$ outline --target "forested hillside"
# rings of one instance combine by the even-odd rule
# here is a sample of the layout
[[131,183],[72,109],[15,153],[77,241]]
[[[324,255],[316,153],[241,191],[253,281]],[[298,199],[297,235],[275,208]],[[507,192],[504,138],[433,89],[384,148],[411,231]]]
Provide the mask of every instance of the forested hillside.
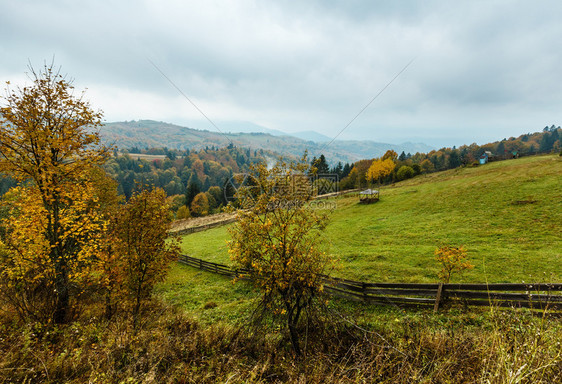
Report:
[[281,155],[300,157],[306,149],[311,156],[318,156],[322,153],[335,162],[341,161],[345,163],[382,155],[387,149],[392,149],[398,152],[404,151],[413,153],[431,151],[432,147],[422,144],[411,143],[395,144],[374,142],[369,140],[353,141],[337,140],[328,145],[287,135],[275,135],[260,132],[248,133],[231,133],[224,129],[212,131],[195,129],[162,122],[147,120],[107,123],[99,131],[103,141],[109,145],[114,145],[120,148],[131,148],[135,147],[140,149],[161,148],[198,150],[213,146],[218,147],[224,147],[231,144],[239,147],[268,150]]
[[[397,152],[389,151],[380,158],[366,159],[355,162],[349,176],[341,180],[340,189],[348,189],[366,187],[372,182],[387,183],[404,180],[420,174],[456,168],[460,166],[476,166],[480,164],[480,158],[485,156],[485,162],[492,161],[498,161],[532,155],[553,153],[559,153],[562,149],[562,129],[553,125],[545,128],[540,132],[530,133],[482,145],[475,144],[465,145],[458,148],[443,148],[425,153],[418,152],[414,154],[402,152],[399,156]],[[390,158],[393,163],[386,173],[382,171],[380,161]],[[374,178],[374,168],[379,168]]]
[[189,182],[197,183],[202,190],[206,191],[212,186],[222,186],[234,173],[245,172],[252,163],[266,160],[273,155],[262,150],[250,150],[232,146],[218,149],[204,149],[197,151],[191,151],[187,150],[180,156],[173,152],[169,152],[167,156],[160,158],[147,159],[138,154],[121,154],[108,160],[104,166],[107,171],[119,184],[119,191],[128,199],[133,191],[144,186],[155,186],[163,188],[168,195],[184,194]]

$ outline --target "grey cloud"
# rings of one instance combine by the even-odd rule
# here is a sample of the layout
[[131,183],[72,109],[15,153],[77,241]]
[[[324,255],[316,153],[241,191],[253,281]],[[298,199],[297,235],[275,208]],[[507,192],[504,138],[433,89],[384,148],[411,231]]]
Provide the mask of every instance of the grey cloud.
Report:
[[[154,61],[186,94],[207,106],[218,119],[247,120],[290,131],[315,129],[325,134],[335,135],[413,56],[416,62],[341,136],[386,141],[404,141],[414,136],[444,142],[474,136],[475,142],[487,135],[511,136],[549,124],[560,124],[559,104],[562,99],[559,43],[562,31],[558,18],[562,3],[549,1],[539,3],[495,1],[477,2],[418,1],[396,2],[347,1],[267,2],[126,1],[118,2],[103,1],[87,3],[60,0],[5,2],[0,13],[1,53],[0,75],[4,81],[24,71],[28,57],[36,66],[56,54],[56,61],[82,86],[97,91],[113,88],[133,95],[150,95],[155,102],[152,118],[177,123],[194,118],[182,115],[181,109],[172,115],[163,106],[178,98],[178,94],[145,58]],[[100,102],[119,103],[131,114],[127,119],[136,119],[147,110],[135,112],[135,100],[116,100],[109,94]]]

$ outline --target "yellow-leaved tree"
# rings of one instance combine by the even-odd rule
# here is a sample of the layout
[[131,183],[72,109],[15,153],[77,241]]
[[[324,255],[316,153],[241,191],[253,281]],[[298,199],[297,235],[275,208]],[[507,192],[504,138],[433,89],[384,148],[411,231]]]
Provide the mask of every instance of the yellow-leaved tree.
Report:
[[[92,184],[88,176],[88,169],[103,162],[108,153],[108,149],[100,145],[97,129],[101,124],[101,112],[94,111],[82,95],[76,96],[71,82],[50,66],[45,65],[39,73],[30,67],[32,84],[12,90],[8,86],[3,104],[0,108],[0,172],[6,173],[20,182],[20,186],[9,194],[6,200],[10,210],[10,216],[6,223],[2,254],[3,258],[0,272],[2,280],[15,296],[11,297],[19,305],[18,310],[29,315],[29,297],[18,301],[18,295],[26,296],[40,292],[44,299],[41,311],[34,311],[35,315],[59,324],[68,320],[71,302],[82,290],[84,280],[88,279],[97,248],[97,238],[105,225],[104,220],[96,213],[99,202]],[[26,294],[23,287],[33,284]]]
[[311,170],[305,156],[299,163],[279,162],[269,170],[265,164],[254,165],[247,179],[252,179],[251,183],[238,189],[237,196],[241,209],[237,211],[238,221],[230,230],[232,239],[229,243],[229,253],[236,266],[248,269],[253,284],[260,289],[261,293],[257,314],[259,319],[267,318],[284,327],[288,332],[294,350],[297,355],[301,354],[301,332],[312,318],[314,310],[320,302],[318,300],[323,290],[322,275],[331,264],[329,256],[323,251],[323,240],[322,233],[327,221],[326,214],[312,208],[308,203],[312,193],[313,187],[308,176]]
[[367,172],[366,177],[367,181],[371,182],[376,180],[380,184],[382,180],[386,177],[391,174],[395,167],[395,164],[391,157],[384,159],[375,159],[372,163]]
[[199,217],[208,215],[210,210],[208,198],[204,192],[201,192],[196,195],[191,204],[191,214],[195,217]]
[[140,311],[143,300],[149,298],[156,283],[164,279],[171,262],[177,259],[179,253],[179,249],[174,239],[167,241],[170,218],[164,190],[160,188],[156,188],[150,191],[146,190],[139,193],[135,193],[127,203],[121,207],[114,220],[115,252],[118,257],[115,266],[122,281],[124,294],[132,303],[132,310],[135,327],[137,326]]
[[434,253],[436,261],[441,265],[442,269],[439,271],[438,276],[445,284],[449,283],[452,275],[455,274],[459,274],[466,270],[474,268],[474,267],[467,258],[467,249],[462,246],[458,247],[445,245],[436,249]]
[[118,303],[122,297],[123,276],[122,270],[117,266],[121,258],[118,252],[118,238],[116,232],[116,219],[123,205],[124,195],[118,195],[117,188],[117,182],[108,175],[102,168],[94,167],[89,171],[89,177],[92,181],[95,189],[95,193],[98,198],[98,207],[99,215],[105,224],[101,231],[97,244],[94,270],[97,278],[96,281],[99,292],[105,301],[105,314],[108,319],[111,318],[116,311]]

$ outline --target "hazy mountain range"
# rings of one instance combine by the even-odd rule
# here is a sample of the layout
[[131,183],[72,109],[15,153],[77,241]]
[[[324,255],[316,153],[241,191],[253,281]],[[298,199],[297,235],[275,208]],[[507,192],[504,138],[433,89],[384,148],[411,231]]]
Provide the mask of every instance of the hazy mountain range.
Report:
[[215,131],[200,130],[152,120],[130,121],[106,123],[99,131],[104,142],[122,148],[151,148],[166,147],[172,149],[199,149],[212,146],[221,147],[226,146],[232,142],[235,146],[254,149],[261,149],[273,151],[281,155],[301,156],[307,149],[310,157],[324,154],[331,164],[338,161],[351,162],[361,159],[379,157],[390,148],[400,154],[403,150],[405,153],[428,152],[435,149],[422,143],[404,143],[400,144],[380,143],[366,140],[360,141],[336,140],[330,143],[331,138],[313,131],[308,131],[289,134],[280,131],[272,130],[254,124],[226,123],[221,123],[221,132]]

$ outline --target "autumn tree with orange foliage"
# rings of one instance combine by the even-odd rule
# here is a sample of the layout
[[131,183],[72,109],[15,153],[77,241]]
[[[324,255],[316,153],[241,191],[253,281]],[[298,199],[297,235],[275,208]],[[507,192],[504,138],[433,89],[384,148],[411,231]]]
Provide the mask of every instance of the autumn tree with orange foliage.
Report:
[[424,159],[421,163],[420,166],[423,173],[429,173],[434,171],[435,169],[435,168],[432,162],[428,159]]
[[[236,194],[242,209],[237,211],[238,221],[230,230],[232,239],[229,243],[229,252],[235,265],[250,270],[250,277],[254,285],[260,289],[261,297],[259,304],[258,319],[269,318],[287,330],[294,350],[297,355],[301,354],[301,331],[313,318],[314,311],[319,303],[319,297],[323,290],[322,274],[331,263],[328,256],[322,249],[322,231],[326,224],[327,218],[326,214],[313,209],[307,203],[313,192],[313,187],[308,176],[311,170],[305,157],[298,163],[286,163],[281,161],[269,170],[265,164],[255,165],[252,170],[252,176],[255,183],[250,187],[241,187]],[[255,190],[262,191],[256,195]]]
[[377,180],[379,184],[381,183],[384,178],[390,175],[393,171],[395,167],[395,163],[391,158],[383,159],[375,159],[372,163],[367,172],[366,177],[367,181],[370,182]]
[[67,322],[72,298],[79,294],[73,287],[81,285],[76,282],[87,278],[96,248],[96,238],[104,224],[102,219],[95,213],[98,202],[92,184],[88,179],[87,170],[103,162],[109,150],[99,145],[99,136],[96,130],[101,124],[102,113],[94,111],[83,97],[74,95],[72,83],[50,66],[45,65],[39,74],[30,67],[32,84],[12,91],[8,86],[5,98],[5,105],[0,108],[0,171],[9,175],[21,183],[19,187],[11,193],[11,216],[7,223],[7,234],[4,240],[5,258],[1,271],[3,280],[8,281],[11,288],[17,291],[23,282],[36,282],[36,290],[42,289],[45,296],[53,296],[50,320],[56,323]]
[[116,311],[117,307],[117,303],[122,295],[123,274],[118,264],[121,259],[117,246],[118,240],[116,233],[116,218],[120,210],[124,199],[124,195],[118,195],[117,182],[113,179],[101,168],[96,167],[91,169],[89,173],[89,177],[94,184],[95,193],[98,198],[98,211],[105,224],[100,230],[102,232],[98,241],[97,252],[95,256],[95,263],[94,272],[97,278],[95,281],[98,290],[105,302],[105,314],[107,318],[111,318]]
[[157,187],[151,191],[145,190],[132,196],[126,205],[122,206],[115,219],[116,253],[118,257],[116,267],[120,272],[122,279],[124,295],[131,301],[135,328],[138,323],[138,318],[143,300],[149,298],[156,283],[163,281],[172,261],[177,259],[179,252],[179,248],[174,240],[167,242],[170,219],[166,202],[166,195],[163,189]]
[[394,162],[396,162],[398,158],[398,156],[397,152],[391,149],[389,151],[388,149],[382,157],[381,160],[391,159]]
[[467,260],[467,249],[462,246],[458,247],[450,246],[441,246],[440,248],[436,249],[435,254],[436,261],[441,264],[442,269],[438,273],[439,278],[445,283],[449,283],[452,275],[455,274],[459,274],[468,269],[472,269],[474,266]]
[[203,192],[201,192],[196,195],[191,204],[191,215],[195,217],[199,217],[208,215],[210,210],[209,201],[207,195]]

